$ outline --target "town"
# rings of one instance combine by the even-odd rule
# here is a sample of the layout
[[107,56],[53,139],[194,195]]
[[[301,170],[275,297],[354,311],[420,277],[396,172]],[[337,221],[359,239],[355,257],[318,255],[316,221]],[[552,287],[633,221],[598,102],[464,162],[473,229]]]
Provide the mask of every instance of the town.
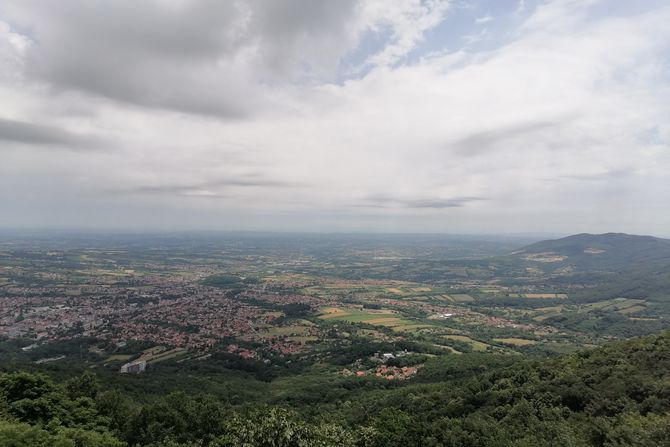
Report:
[[[472,352],[519,353],[544,353],[563,352],[609,340],[617,334],[594,333],[585,326],[565,324],[573,318],[616,318],[639,327],[659,322],[659,315],[650,315],[652,304],[642,299],[616,298],[597,306],[572,299],[590,288],[586,284],[563,282],[560,288],[548,283],[554,276],[544,276],[542,268],[566,258],[551,254],[533,255],[519,254],[514,263],[485,260],[434,262],[418,278],[412,269],[427,262],[421,246],[384,247],[362,251],[344,244],[336,250],[337,256],[311,248],[299,250],[243,240],[233,243],[215,240],[194,250],[179,245],[139,248],[121,245],[104,248],[77,247],[65,250],[47,246],[0,244],[0,337],[15,341],[34,362],[59,362],[73,354],[52,349],[40,357],[41,348],[59,343],[80,344],[85,340],[87,352],[99,354],[101,364],[128,372],[143,372],[159,362],[206,361],[213,352],[236,356],[243,360],[274,363],[281,359],[327,359],[333,352],[352,344],[371,343],[410,344],[416,352],[432,355]],[[410,378],[421,364],[358,368],[352,363],[346,367],[352,374]],[[472,256],[481,254],[481,244],[475,244]]]

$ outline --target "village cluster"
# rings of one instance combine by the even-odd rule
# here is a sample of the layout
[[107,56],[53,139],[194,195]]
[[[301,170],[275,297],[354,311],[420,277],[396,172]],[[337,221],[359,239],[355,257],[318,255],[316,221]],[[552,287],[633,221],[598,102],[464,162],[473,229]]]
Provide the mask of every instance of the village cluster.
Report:
[[[142,278],[142,286],[87,286],[76,289],[76,296],[72,293],[73,287],[11,287],[2,289],[3,294],[0,298],[0,336],[31,339],[40,343],[86,336],[117,344],[130,340],[148,341],[157,344],[204,351],[223,340],[264,334],[280,313],[268,311],[257,305],[251,304],[249,300],[264,301],[278,305],[304,302],[315,307],[327,301],[299,295],[281,295],[252,292],[243,293],[244,299],[230,297],[223,290],[194,283],[186,284],[168,277],[148,276]],[[253,339],[268,348],[281,353],[294,353],[299,351],[305,343],[291,341],[279,335],[254,337]],[[249,350],[241,350],[240,355],[253,356]]]

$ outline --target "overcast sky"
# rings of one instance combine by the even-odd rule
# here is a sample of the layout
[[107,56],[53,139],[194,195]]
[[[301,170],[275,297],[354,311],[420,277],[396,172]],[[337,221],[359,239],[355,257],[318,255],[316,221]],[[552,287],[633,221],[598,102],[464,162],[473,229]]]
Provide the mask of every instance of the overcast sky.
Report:
[[620,231],[670,236],[670,4],[665,0],[423,0],[113,0],[0,0],[0,227],[133,229],[174,229],[427,232],[470,233]]

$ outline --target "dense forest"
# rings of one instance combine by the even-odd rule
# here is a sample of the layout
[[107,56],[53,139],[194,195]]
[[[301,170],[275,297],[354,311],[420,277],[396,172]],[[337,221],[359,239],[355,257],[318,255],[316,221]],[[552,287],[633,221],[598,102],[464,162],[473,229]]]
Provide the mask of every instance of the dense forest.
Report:
[[318,384],[276,405],[243,404],[235,405],[218,400],[205,390],[200,393],[156,395],[151,399],[139,399],[130,391],[105,387],[95,373],[87,372],[68,378],[53,378],[40,372],[5,370],[0,375],[0,445],[9,447],[142,446],[380,446],[670,446],[670,334],[666,333],[611,343],[602,347],[544,360],[522,359],[502,360],[493,356],[462,355],[438,357],[428,362],[421,375],[401,386],[386,388],[363,383],[354,396],[329,393]]

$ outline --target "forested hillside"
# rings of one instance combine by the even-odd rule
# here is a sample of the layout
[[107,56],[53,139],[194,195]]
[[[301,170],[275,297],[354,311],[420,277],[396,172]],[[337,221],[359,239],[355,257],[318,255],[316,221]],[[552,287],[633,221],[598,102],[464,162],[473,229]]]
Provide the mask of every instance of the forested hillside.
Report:
[[232,406],[216,400],[203,389],[199,395],[174,394],[153,396],[149,401],[139,402],[133,394],[103,387],[96,376],[90,372],[57,382],[42,373],[7,370],[0,375],[0,445],[9,447],[142,446],[517,446],[670,446],[670,332],[659,335],[612,343],[603,347],[546,360],[500,361],[493,357],[463,355],[440,357],[428,362],[421,374],[404,385],[382,391],[378,387],[361,385],[354,399],[333,397],[322,399],[325,390],[314,386],[311,405],[307,394],[286,400],[282,406],[248,405]]
[[558,239],[541,241],[525,247],[514,253],[518,256],[523,256],[543,254],[552,254],[565,258],[554,260],[560,264],[572,265],[583,270],[626,269],[636,263],[651,263],[659,261],[670,263],[670,240],[649,236],[633,235],[621,233],[591,234],[582,233]]
[[509,263],[517,262],[528,268],[539,269],[547,275],[545,281],[556,286],[582,285],[587,289],[572,294],[575,299],[590,301],[596,299],[622,297],[648,299],[660,303],[659,309],[667,309],[670,301],[668,293],[670,285],[670,240],[648,236],[633,235],[620,233],[592,234],[583,233],[553,240],[540,241],[522,248],[505,257],[497,258]]

